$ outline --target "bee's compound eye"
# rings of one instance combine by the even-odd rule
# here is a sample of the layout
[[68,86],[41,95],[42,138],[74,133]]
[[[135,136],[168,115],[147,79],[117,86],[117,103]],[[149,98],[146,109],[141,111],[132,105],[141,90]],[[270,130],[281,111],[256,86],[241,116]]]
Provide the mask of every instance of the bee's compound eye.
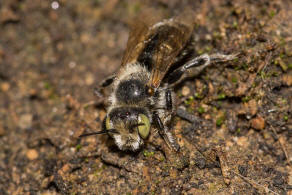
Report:
[[139,135],[144,139],[146,139],[149,134],[150,130],[150,123],[149,119],[146,115],[142,114],[139,114],[138,119],[138,124],[141,123],[143,123],[143,125],[139,125],[138,128]]
[[109,117],[107,117],[106,119],[106,123],[105,126],[106,124],[106,129],[109,130],[109,129],[113,129],[113,126],[111,122]]

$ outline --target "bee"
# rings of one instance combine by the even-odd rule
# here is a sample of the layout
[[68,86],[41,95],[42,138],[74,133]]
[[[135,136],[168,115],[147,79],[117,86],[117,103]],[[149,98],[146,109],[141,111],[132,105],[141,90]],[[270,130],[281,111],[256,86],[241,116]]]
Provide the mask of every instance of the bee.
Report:
[[132,26],[128,40],[126,50],[122,59],[121,66],[118,72],[104,81],[100,87],[111,87],[111,93],[109,97],[109,105],[107,109],[107,113],[103,123],[102,131],[84,134],[80,137],[91,135],[107,133],[114,141],[120,150],[124,150],[137,151],[142,147],[149,136],[152,128],[156,128],[169,147],[176,151],[180,148],[170,130],[170,123],[176,110],[175,105],[175,96],[173,87],[185,78],[196,75],[206,67],[213,63],[226,61],[234,59],[235,55],[228,55],[216,54],[210,55],[206,54],[196,57],[194,55],[193,39],[192,35],[194,30],[195,22],[195,13],[191,10],[187,10],[169,19],[161,20],[152,16],[140,16]]

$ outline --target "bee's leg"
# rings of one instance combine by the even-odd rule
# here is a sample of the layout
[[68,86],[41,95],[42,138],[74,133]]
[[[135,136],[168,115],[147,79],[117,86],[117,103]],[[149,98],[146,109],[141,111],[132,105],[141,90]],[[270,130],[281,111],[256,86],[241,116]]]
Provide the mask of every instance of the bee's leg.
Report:
[[168,128],[164,125],[159,116],[157,112],[154,112],[153,115],[153,121],[156,126],[157,126],[159,134],[163,137],[168,146],[173,149],[177,152],[179,151],[180,147],[171,133]]
[[168,111],[172,111],[173,107],[172,96],[171,92],[172,93],[170,90],[166,90],[165,94],[166,108]]
[[110,76],[104,79],[98,86],[94,88],[94,93],[98,98],[98,102],[97,100],[96,104],[105,106],[106,104],[107,106],[107,100],[104,93],[103,89],[106,87],[110,86],[112,84],[116,77],[115,75],[110,75]]
[[103,88],[110,86],[112,84],[116,77],[116,75],[111,75],[109,76],[103,80],[102,81],[96,88],[95,86],[94,93],[97,97],[103,98],[104,94],[103,93]]
[[211,64],[221,62],[229,61],[235,59],[238,54],[233,55],[215,54],[210,55],[206,54],[197,57],[189,61],[182,66],[175,70],[168,76],[168,80],[167,82],[172,85],[179,83],[182,80],[188,77],[192,77],[196,76],[205,68]]
[[178,108],[176,111],[176,115],[181,118],[188,121],[193,124],[193,125],[198,126],[199,124],[202,120],[198,117],[188,112],[184,109],[182,108]]
[[111,75],[106,78],[101,82],[100,86],[104,88],[105,87],[107,87],[112,84],[116,77],[115,73],[114,75]]

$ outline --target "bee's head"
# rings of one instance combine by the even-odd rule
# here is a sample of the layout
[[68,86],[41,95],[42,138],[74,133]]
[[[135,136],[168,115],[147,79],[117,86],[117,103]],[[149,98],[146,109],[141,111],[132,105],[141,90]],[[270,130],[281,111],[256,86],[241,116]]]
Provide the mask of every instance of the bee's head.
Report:
[[146,139],[148,137],[150,130],[150,120],[145,110],[141,108],[121,107],[120,108],[116,108],[110,111],[110,112],[104,120],[104,128],[108,133],[114,140],[116,145],[122,150],[128,150],[135,151],[139,149],[143,144],[143,139]]

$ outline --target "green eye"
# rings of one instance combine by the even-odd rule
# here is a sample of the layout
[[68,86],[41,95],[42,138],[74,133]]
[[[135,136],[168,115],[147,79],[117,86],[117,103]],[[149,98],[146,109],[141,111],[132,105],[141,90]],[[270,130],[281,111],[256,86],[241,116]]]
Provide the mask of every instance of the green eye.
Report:
[[107,130],[114,128],[113,127],[110,121],[110,118],[108,117],[107,116],[105,125]]
[[138,128],[139,135],[144,139],[147,138],[148,134],[149,136],[150,128],[150,123],[149,119],[146,115],[142,114],[139,114],[138,119],[138,124],[141,123],[145,124],[143,125],[139,125]]

